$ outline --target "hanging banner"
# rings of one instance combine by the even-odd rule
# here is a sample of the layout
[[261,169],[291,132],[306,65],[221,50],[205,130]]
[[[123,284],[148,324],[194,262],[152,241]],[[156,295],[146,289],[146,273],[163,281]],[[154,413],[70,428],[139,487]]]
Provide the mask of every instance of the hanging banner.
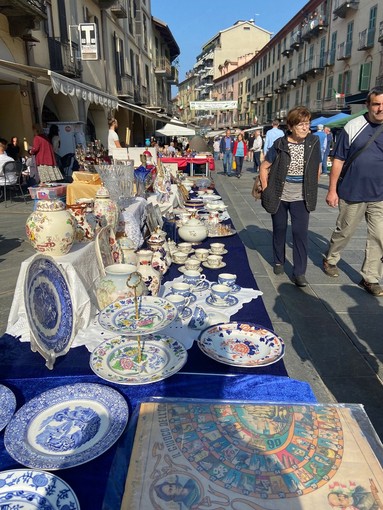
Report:
[[237,109],[237,101],[190,101],[190,110],[233,110]]
[[96,29],[96,23],[79,23],[80,44],[81,60],[87,61],[92,60],[98,60],[98,51]]

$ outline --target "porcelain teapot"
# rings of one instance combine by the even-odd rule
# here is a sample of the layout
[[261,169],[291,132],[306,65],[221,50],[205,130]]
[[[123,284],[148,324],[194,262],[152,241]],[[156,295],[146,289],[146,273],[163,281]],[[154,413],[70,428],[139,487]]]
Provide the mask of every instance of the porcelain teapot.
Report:
[[202,241],[207,238],[208,232],[206,226],[202,222],[196,218],[192,218],[187,221],[179,228],[178,232],[179,236],[185,241],[193,243],[198,243]]

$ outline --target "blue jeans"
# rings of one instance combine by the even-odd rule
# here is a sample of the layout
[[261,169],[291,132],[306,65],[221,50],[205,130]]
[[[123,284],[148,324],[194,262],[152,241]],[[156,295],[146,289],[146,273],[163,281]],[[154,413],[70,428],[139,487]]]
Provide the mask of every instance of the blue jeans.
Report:
[[224,173],[226,173],[231,176],[232,170],[233,155],[232,152],[230,150],[226,150],[223,154],[223,167]]

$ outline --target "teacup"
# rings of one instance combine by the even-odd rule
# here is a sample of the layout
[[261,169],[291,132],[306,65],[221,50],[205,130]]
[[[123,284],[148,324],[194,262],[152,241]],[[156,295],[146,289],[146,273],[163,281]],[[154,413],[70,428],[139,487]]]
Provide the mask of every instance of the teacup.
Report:
[[183,296],[179,294],[172,294],[166,297],[166,299],[172,303],[177,309],[179,315],[183,315],[182,314],[186,306],[188,305],[190,301],[190,297],[186,298]]
[[182,243],[178,243],[178,250],[184,253],[189,254],[192,248],[192,244],[188,242],[180,242]]
[[207,258],[207,263],[210,267],[215,268],[213,267],[218,267],[221,265],[222,261],[222,256],[218,255],[209,255]]
[[195,270],[185,270],[183,274],[183,280],[184,282],[189,284],[189,285],[197,287],[202,284],[206,278],[205,274],[200,274],[200,272]]
[[232,287],[234,286],[236,281],[237,275],[228,273],[222,273],[218,275],[218,283],[226,285],[230,286],[228,287]]
[[190,293],[190,285],[186,283],[182,282],[174,282],[171,287],[171,290],[173,294],[178,294],[186,298],[189,297]]
[[227,285],[219,284],[213,284],[211,287],[211,296],[213,301],[216,302],[224,302],[230,293],[231,288]]
[[214,190],[212,189],[207,189],[206,192],[206,194],[210,195],[214,194]]
[[205,248],[199,248],[195,249],[195,254],[196,258],[200,261],[206,261],[208,257],[209,253],[209,250]]
[[204,326],[208,318],[208,314],[206,312],[202,307],[197,305],[195,309],[188,325],[188,327],[192,328],[193,329],[202,329]]
[[225,245],[222,243],[211,243],[210,248],[212,254],[221,254],[223,253],[225,249]]
[[172,259],[178,264],[184,264],[188,257],[188,254],[181,251],[177,251],[172,254]]
[[196,259],[190,258],[185,261],[185,268],[188,270],[199,270],[200,268],[200,261]]

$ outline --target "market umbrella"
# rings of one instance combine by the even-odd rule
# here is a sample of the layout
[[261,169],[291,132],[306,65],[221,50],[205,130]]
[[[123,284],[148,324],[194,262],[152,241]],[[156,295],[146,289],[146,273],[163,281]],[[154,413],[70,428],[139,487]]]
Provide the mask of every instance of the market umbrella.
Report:
[[350,120],[364,114],[369,110],[365,109],[364,109],[356,113],[329,123],[324,124],[331,129],[338,128],[343,128],[346,123]]
[[177,136],[194,136],[195,134],[195,130],[182,125],[170,123],[168,123],[162,128],[158,130],[156,130],[156,135],[159,136],[170,136],[168,137]]
[[189,145],[189,149],[196,152],[210,152],[210,151],[206,142],[203,137],[199,135],[194,135],[190,140]]
[[313,120],[310,125],[312,126],[310,127],[315,127],[319,125],[320,124],[324,124],[327,119],[327,118],[322,116]]

